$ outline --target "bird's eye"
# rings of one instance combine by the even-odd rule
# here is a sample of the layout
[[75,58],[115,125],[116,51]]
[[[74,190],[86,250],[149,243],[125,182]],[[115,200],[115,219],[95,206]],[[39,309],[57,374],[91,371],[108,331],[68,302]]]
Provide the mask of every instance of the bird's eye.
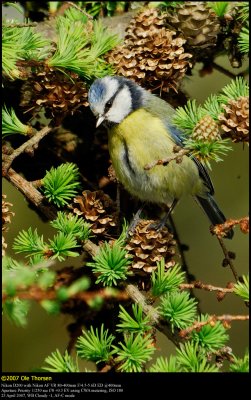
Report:
[[107,101],[107,103],[105,105],[105,112],[106,112],[111,108],[112,104],[112,100],[111,100]]

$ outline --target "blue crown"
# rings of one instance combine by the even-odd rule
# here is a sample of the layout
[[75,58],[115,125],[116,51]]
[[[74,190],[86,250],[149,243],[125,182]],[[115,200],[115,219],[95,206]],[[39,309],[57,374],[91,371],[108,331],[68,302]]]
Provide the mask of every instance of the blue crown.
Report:
[[105,91],[105,87],[103,83],[99,80],[96,80],[91,86],[89,91],[88,96],[89,103],[95,103],[100,102],[103,96]]

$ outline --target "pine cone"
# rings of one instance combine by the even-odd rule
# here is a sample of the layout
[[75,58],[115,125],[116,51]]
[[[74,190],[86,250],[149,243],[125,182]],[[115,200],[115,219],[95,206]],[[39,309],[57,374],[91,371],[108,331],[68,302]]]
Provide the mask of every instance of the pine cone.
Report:
[[192,138],[196,140],[199,140],[211,142],[221,139],[221,138],[218,125],[213,119],[210,115],[206,115],[197,123],[193,131]]
[[168,15],[168,23],[175,27],[178,31],[182,33],[187,42],[188,46],[195,47],[199,45],[200,49],[208,47],[215,46],[217,40],[217,36],[220,30],[220,24],[218,18],[213,10],[204,2],[195,2],[191,1],[177,6],[175,9],[175,13]]
[[46,117],[54,119],[56,125],[59,125],[64,117],[68,114],[73,115],[77,108],[82,105],[87,107],[88,103],[87,99],[88,93],[85,83],[81,81],[77,74],[69,71],[65,74],[52,68],[46,67],[48,68],[41,68],[32,74],[30,78],[23,85],[21,91],[21,100],[20,105],[24,107],[27,111],[32,111],[34,117],[40,110],[44,106]]
[[[8,230],[7,223],[8,225],[11,221],[11,217],[15,215],[12,211],[9,210],[9,207],[14,205],[10,203],[5,201],[5,200],[7,196],[3,194],[2,195],[2,232],[6,231]],[[7,242],[6,244],[5,239],[2,235],[2,256],[6,255],[5,254],[5,251],[7,247]]]
[[95,235],[114,232],[115,228],[117,224],[117,212],[115,204],[110,197],[101,190],[92,192],[88,190],[82,192],[82,196],[76,196],[73,201],[74,203],[71,207],[74,213],[83,217],[87,222],[91,224],[91,230]]
[[169,232],[167,228],[165,227],[158,231],[149,226],[155,221],[151,220],[141,220],[136,227],[128,243],[125,248],[133,257],[133,262],[131,268],[133,272],[144,276],[149,274],[157,268],[157,264],[163,257],[165,260],[165,264],[167,269],[175,264],[173,257],[175,253],[174,247],[176,243],[173,239],[173,235]]
[[240,97],[235,100],[230,100],[227,104],[223,106],[225,112],[219,115],[219,119],[221,122],[221,127],[224,132],[224,136],[231,138],[233,142],[249,142],[249,97]]
[[151,34],[155,34],[159,32],[159,30],[165,26],[165,18],[167,14],[159,14],[157,9],[151,8],[146,8],[145,10],[141,11],[133,18],[131,20],[126,30],[127,33],[125,37],[126,40],[126,44],[134,46],[136,40],[139,46],[140,45],[147,43]]
[[117,73],[126,77],[134,80],[146,88],[155,91],[161,87],[161,91],[168,92],[171,88],[176,91],[181,80],[184,76],[188,67],[191,66],[189,60],[192,56],[184,51],[183,45],[185,40],[176,36],[176,32],[165,29],[164,15],[160,16],[156,9],[147,9],[138,14],[131,21],[126,31],[127,33],[124,41],[124,45],[117,47],[106,56],[108,62],[114,65]]

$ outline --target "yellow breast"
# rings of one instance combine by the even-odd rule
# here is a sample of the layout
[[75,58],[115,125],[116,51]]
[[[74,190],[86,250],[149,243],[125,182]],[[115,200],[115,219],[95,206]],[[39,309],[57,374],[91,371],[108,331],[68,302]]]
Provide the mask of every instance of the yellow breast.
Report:
[[155,161],[166,158],[173,155],[173,148],[175,144],[170,134],[160,119],[151,115],[147,110],[139,109],[132,113],[119,124],[114,126],[108,133],[108,141],[110,156],[117,176],[119,180],[131,194],[145,201],[169,204],[175,198],[179,199],[184,193],[197,194],[203,192],[203,184],[199,176],[197,168],[193,161],[189,157],[185,156],[180,164],[177,164],[175,160],[170,162],[167,166],[158,165],[149,170],[144,169],[146,165]]

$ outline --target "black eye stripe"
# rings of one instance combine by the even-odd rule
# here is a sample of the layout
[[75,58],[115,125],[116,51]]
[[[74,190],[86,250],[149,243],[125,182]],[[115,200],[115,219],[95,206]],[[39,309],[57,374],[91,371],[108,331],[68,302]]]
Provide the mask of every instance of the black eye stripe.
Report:
[[111,107],[113,103],[113,100],[111,99],[109,99],[106,103],[105,105],[104,112],[107,113]]
[[119,90],[122,90],[125,85],[121,83],[120,83],[118,88],[116,92],[114,94],[106,103],[104,108],[104,112],[105,114],[109,111],[113,104],[114,100],[119,92],[121,91]]

